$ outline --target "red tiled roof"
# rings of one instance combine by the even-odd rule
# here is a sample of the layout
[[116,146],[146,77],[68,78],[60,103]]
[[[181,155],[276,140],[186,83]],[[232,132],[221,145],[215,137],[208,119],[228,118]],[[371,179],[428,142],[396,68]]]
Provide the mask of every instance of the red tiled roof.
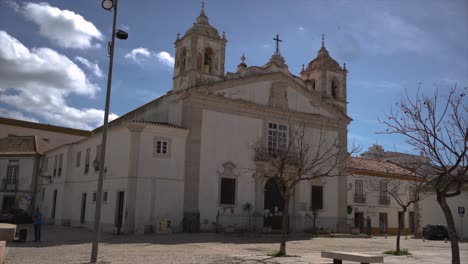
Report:
[[395,164],[390,162],[371,159],[359,158],[355,157],[351,157],[348,161],[348,170],[357,171],[364,171],[372,173],[372,172],[382,174],[382,173],[386,174],[407,175],[414,175],[414,173]]

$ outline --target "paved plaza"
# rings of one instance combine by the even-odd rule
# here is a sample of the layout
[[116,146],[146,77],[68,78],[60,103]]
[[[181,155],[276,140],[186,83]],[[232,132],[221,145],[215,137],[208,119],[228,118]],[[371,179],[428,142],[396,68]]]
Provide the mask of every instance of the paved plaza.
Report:
[[[99,249],[100,263],[244,263],[332,263],[331,259],[324,259],[320,258],[320,252],[326,250],[368,253],[379,254],[384,251],[394,249],[395,237],[352,238],[328,237],[313,238],[309,235],[293,235],[287,245],[287,250],[291,257],[273,258],[266,255],[279,249],[279,235],[233,235],[208,233],[190,234],[183,233],[160,235],[155,234],[123,236],[103,235]],[[44,226],[43,231],[43,241],[39,243],[31,242],[33,228],[29,227],[27,242],[7,242],[7,264],[48,263],[74,263],[79,264],[89,262],[93,232],[84,229],[53,226]],[[402,237],[402,248],[408,248],[413,255],[400,257],[392,256],[385,256],[384,262],[394,264],[439,263],[450,263],[450,244],[443,241],[424,241],[417,239],[410,239],[406,240]],[[468,243],[460,243],[462,263],[466,263],[468,259]]]

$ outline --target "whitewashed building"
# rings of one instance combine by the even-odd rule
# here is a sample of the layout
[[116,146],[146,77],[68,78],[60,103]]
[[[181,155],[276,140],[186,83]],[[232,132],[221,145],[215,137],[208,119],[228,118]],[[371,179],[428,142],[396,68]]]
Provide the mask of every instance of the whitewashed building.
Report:
[[[298,76],[291,73],[278,48],[264,66],[247,66],[244,55],[236,71],[225,73],[225,52],[227,41],[225,33],[221,34],[210,25],[203,9],[192,27],[182,36],[178,35],[175,44],[175,60],[172,91],[124,115],[110,123],[107,151],[106,155],[102,219],[104,230],[114,232],[119,225],[124,232],[139,233],[157,229],[160,218],[170,220],[173,229],[190,231],[213,230],[223,224],[219,222],[220,216],[230,218],[246,213],[243,209],[247,203],[252,205],[251,212],[264,226],[263,217],[266,210],[281,216],[281,196],[266,180],[255,179],[254,173],[256,165],[255,155],[250,147],[253,142],[261,139],[275,147],[280,136],[287,136],[287,125],[304,124],[307,140],[313,145],[320,132],[325,132],[328,139],[337,139],[346,156],[347,126],[351,120],[347,115],[346,68],[339,65],[329,54],[323,41],[318,54]],[[91,227],[94,216],[94,199],[98,174],[91,165],[98,155],[101,136],[99,127],[87,138],[75,143],[59,147],[47,153],[48,163],[38,194],[40,205],[48,220],[60,224]],[[293,216],[306,217],[311,215],[313,202],[321,217],[333,218],[332,231],[337,231],[338,219],[345,219],[347,202],[346,176],[311,182],[301,182],[296,188],[291,204]],[[304,231],[303,219],[293,226],[294,231]],[[59,163],[62,170],[59,177]],[[232,220],[237,224],[243,221]]]
[[69,128],[31,122],[0,117],[0,209],[4,210],[12,208],[20,208],[32,213],[36,196],[33,194],[36,192],[38,177],[42,165],[44,152],[56,146],[76,141],[84,138],[90,135],[90,131]]
[[[416,199],[409,197],[414,197],[415,183],[414,173],[396,165],[390,162],[372,159],[351,157],[348,163],[348,170],[350,174],[348,178],[348,217],[355,227],[359,228],[360,232],[367,234],[370,220],[370,230],[373,235],[384,234],[394,235],[397,233],[400,214],[402,214],[403,209],[389,193],[387,190],[391,188],[393,193],[404,203]],[[417,215],[414,204],[411,204],[404,216],[403,234],[414,234],[416,230]]]

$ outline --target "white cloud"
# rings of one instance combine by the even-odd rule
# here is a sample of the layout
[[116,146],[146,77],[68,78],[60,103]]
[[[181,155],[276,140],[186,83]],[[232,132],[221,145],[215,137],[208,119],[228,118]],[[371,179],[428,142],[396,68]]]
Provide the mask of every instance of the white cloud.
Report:
[[94,75],[100,78],[103,77],[103,74],[98,64],[97,63],[93,63],[86,59],[82,57],[78,56],[74,58],[76,59],[75,60],[80,62],[81,63],[86,67],[93,72]]
[[33,122],[40,122],[35,118],[26,116],[22,113],[18,111],[13,111],[3,108],[0,107],[0,116],[8,118],[16,119],[21,120]]
[[305,30],[306,29],[302,26],[299,26],[298,29],[298,31],[302,31],[301,32]]
[[143,48],[142,47],[134,49],[128,53],[124,56],[125,58],[130,59],[138,63],[139,63],[151,57],[152,55],[151,50],[150,52],[147,48]]
[[169,53],[165,51],[162,51],[158,53],[157,52],[156,56],[159,62],[163,63],[163,64],[172,68],[173,66],[174,68],[174,57],[172,57]]
[[93,42],[96,40],[102,40],[102,33],[97,29],[93,23],[88,21],[80,15],[72,11],[59,9],[51,6],[47,3],[37,3],[25,2],[20,11],[27,19],[28,19],[39,25],[41,35],[48,38],[55,43],[62,47],[69,48],[85,49],[93,47],[98,47],[101,45]]
[[146,48],[141,47],[132,50],[124,56],[124,57],[133,61],[137,63],[141,63],[146,61],[151,58],[155,57],[158,61],[164,65],[172,68],[174,65],[174,57],[171,56],[171,54],[165,51],[154,52]]
[[[35,48],[29,49],[16,39],[4,31],[0,31],[0,102],[15,108],[26,114],[32,114],[50,123],[60,125],[84,129],[92,129],[102,124],[104,111],[92,108],[74,108],[66,102],[67,95],[76,94],[93,98],[100,89],[97,85],[89,81],[85,74],[75,63],[65,56],[49,48]],[[116,118],[116,114],[111,114],[110,119]]]

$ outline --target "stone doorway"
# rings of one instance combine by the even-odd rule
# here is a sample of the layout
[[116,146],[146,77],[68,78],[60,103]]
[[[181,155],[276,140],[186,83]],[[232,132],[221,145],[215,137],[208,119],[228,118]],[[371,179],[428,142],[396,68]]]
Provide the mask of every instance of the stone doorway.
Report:
[[364,216],[363,212],[355,212],[354,217],[354,226],[360,230],[360,233],[363,233],[364,229]]
[[282,226],[282,218],[284,207],[284,199],[280,192],[278,185],[274,179],[270,177],[265,184],[264,191],[264,227],[271,227],[272,230],[280,230]]

